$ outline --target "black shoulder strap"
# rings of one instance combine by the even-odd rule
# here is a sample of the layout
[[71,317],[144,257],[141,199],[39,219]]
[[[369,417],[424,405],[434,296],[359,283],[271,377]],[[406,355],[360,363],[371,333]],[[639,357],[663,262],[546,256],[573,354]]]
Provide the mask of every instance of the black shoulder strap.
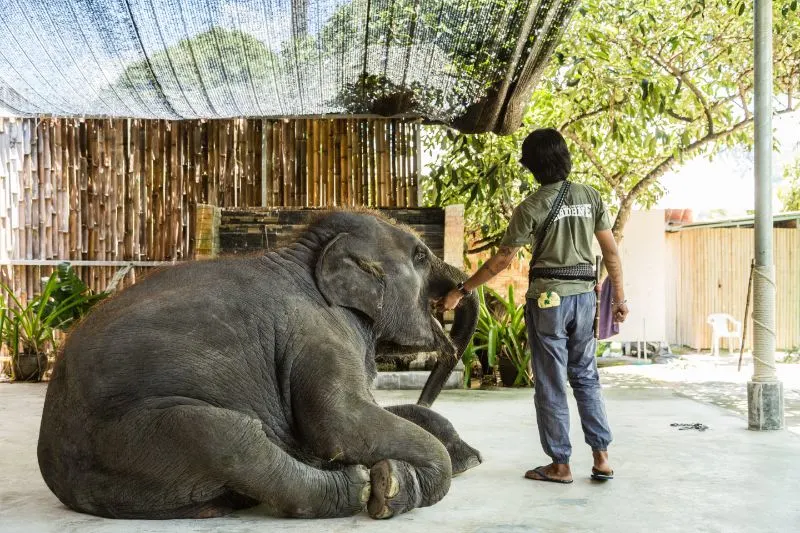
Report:
[[531,269],[541,253],[545,236],[550,227],[553,223],[565,200],[571,184],[566,178],[560,189],[545,221],[536,233],[536,246],[533,252],[530,264]]

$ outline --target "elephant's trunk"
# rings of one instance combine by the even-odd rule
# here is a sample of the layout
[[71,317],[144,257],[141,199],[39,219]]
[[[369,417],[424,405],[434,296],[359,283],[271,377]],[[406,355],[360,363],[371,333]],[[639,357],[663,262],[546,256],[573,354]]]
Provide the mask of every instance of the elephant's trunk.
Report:
[[[455,357],[440,356],[437,361],[425,385],[417,403],[422,406],[430,407],[438,396],[451,373],[470,341],[477,325],[479,310],[478,297],[474,293],[464,297],[455,311],[454,321],[450,333],[451,340],[455,347]],[[459,282],[465,281],[467,277],[463,272],[448,264],[441,261],[435,264],[432,273],[430,283],[430,297],[435,298],[442,297],[455,287]]]

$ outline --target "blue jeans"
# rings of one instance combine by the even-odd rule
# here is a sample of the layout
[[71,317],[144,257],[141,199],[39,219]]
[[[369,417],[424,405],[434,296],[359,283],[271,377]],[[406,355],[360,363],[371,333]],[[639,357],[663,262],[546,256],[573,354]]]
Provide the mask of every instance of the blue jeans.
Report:
[[538,428],[543,451],[557,464],[568,464],[571,453],[571,446],[569,438],[569,415],[566,392],[566,380],[570,383],[577,403],[586,443],[595,451],[605,451],[612,438],[602,397],[595,357],[596,344],[593,331],[596,296],[594,292],[562,297],[560,306],[540,309],[536,299],[527,299],[525,316],[535,378],[535,392],[534,397]]

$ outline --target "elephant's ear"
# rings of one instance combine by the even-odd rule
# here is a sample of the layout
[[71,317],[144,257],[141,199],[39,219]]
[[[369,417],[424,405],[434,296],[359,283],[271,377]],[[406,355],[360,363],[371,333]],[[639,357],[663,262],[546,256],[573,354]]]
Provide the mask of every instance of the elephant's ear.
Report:
[[357,254],[358,243],[353,242],[353,237],[346,233],[341,233],[331,240],[324,249],[316,265],[316,278],[319,289],[329,304],[356,309],[376,321],[381,313],[383,303],[385,284],[384,272],[379,264],[370,262]]

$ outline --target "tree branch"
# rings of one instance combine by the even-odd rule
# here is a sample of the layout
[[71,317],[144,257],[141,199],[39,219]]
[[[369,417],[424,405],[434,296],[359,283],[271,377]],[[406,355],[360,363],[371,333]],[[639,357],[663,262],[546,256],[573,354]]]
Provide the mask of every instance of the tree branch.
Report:
[[685,84],[698,100],[706,116],[707,126],[707,132],[710,136],[714,134],[714,126],[712,113],[705,96],[692,81],[685,72],[674,66],[671,61],[664,58],[657,54],[652,54],[641,40],[637,39],[633,41],[645,50],[649,58]]
[[670,116],[678,120],[685,121],[683,122],[691,123],[696,122],[697,118],[686,117],[679,114],[673,110],[671,109],[666,109],[666,113]]
[[497,237],[486,244],[467,250],[467,254],[475,254],[480,253],[484,251],[489,250],[499,245],[503,237]]
[[613,187],[612,178],[611,174],[609,172],[601,162],[594,151],[586,142],[581,139],[573,132],[569,130],[564,130],[564,135],[575,143],[587,157],[592,164],[600,173],[605,181]]
[[[677,161],[676,155],[672,154],[664,159],[646,174],[630,191],[628,196],[634,198],[643,192],[646,187],[669,171]],[[743,120],[726,130],[709,134],[691,143],[682,151],[682,155],[689,155],[697,151],[711,142],[731,135],[741,130],[750,125],[753,121],[752,117]]]
[[747,104],[746,91],[742,83],[738,83],[739,94],[745,115],[745,118],[751,118],[751,113],[749,109]]
[[[709,143],[722,139],[736,133],[749,126],[753,121],[753,116],[746,118],[725,130],[706,135],[690,144],[682,151],[682,155],[689,155],[699,150]],[[628,196],[635,199],[647,187],[654,181],[664,175],[678,161],[673,153],[664,159],[646,174],[630,191]],[[784,109],[774,113],[778,116],[792,111],[789,109]]]
[[[563,132],[567,128],[585,119],[602,113],[610,109],[610,105],[605,105],[591,111],[585,112],[574,117],[570,119],[561,125],[558,129]],[[615,102],[616,105],[623,102]]]

